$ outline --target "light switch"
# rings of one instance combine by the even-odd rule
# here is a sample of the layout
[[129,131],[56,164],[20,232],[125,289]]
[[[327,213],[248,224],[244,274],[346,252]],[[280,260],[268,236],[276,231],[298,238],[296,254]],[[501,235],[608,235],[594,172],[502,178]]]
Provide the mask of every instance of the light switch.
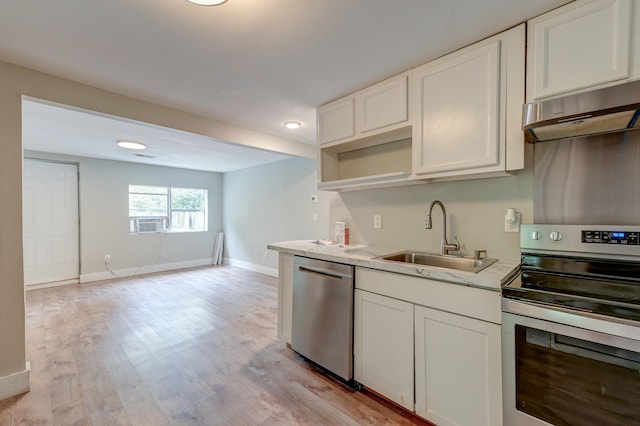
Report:
[[378,215],[374,215],[374,221],[373,225],[374,229],[381,229],[382,227],[382,215],[376,214]]

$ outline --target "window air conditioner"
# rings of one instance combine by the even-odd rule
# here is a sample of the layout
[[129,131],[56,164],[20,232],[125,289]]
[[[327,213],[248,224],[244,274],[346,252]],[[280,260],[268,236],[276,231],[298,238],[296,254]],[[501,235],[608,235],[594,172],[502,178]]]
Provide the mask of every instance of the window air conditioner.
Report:
[[137,233],[160,233],[162,230],[162,218],[136,218],[136,229]]

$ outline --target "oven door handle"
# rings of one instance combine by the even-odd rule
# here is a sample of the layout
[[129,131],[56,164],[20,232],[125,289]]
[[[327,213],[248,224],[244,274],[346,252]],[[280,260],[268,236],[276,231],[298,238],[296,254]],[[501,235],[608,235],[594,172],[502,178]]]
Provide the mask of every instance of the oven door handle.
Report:
[[585,358],[591,359],[609,364],[640,371],[640,355],[639,353],[619,348],[615,348],[611,351],[611,346],[601,344],[585,340],[573,338],[558,334],[554,334],[550,341],[550,345],[551,349]]
[[[512,323],[535,327],[534,322],[545,331],[562,333],[569,327],[574,329],[572,334],[581,339],[591,340],[604,344],[610,345],[621,344],[626,348],[640,352],[640,328],[637,322],[618,318],[614,321],[604,319],[601,315],[578,312],[566,308],[554,307],[502,298],[503,324]],[[614,340],[618,343],[612,344]]]

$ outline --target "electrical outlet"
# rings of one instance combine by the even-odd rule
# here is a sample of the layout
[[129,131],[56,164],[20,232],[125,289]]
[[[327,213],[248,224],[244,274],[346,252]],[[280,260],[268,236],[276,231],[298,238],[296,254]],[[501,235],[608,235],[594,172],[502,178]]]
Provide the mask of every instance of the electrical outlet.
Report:
[[378,214],[377,214],[375,215],[374,216],[374,220],[373,225],[374,229],[381,229],[382,227],[382,215]]
[[104,258],[104,262],[105,264],[109,264],[111,260],[111,255],[109,254],[105,254]]
[[505,214],[505,221],[504,223],[505,227],[505,231],[503,232],[512,233],[519,233],[520,231],[521,217],[521,213],[517,212],[515,212],[515,221],[509,222],[508,216],[509,215]]

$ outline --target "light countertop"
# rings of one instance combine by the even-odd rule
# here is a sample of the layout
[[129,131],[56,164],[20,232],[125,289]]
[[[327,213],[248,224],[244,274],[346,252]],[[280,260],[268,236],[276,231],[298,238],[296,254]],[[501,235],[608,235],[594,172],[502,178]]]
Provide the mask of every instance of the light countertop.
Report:
[[500,261],[477,273],[467,272],[444,268],[394,262],[377,259],[375,258],[394,253],[401,250],[379,247],[371,247],[362,245],[340,246],[335,244],[325,245],[314,243],[310,240],[297,240],[271,243],[266,247],[269,249],[301,256],[385,271],[415,276],[462,285],[477,287],[500,291],[502,284],[508,282],[519,269],[519,262]]

